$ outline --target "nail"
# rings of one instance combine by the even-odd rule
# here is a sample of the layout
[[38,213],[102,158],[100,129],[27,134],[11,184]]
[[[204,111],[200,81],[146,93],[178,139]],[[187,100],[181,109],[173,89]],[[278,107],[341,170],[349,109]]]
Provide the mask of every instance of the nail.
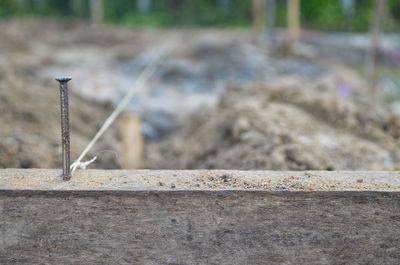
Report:
[[63,171],[62,176],[64,180],[68,180],[71,178],[70,165],[70,145],[69,122],[69,117],[68,94],[68,89],[67,82],[73,78],[66,76],[62,77],[56,77],[56,79],[60,84],[60,89],[61,111],[61,133],[62,139],[61,137],[62,151],[62,161]]

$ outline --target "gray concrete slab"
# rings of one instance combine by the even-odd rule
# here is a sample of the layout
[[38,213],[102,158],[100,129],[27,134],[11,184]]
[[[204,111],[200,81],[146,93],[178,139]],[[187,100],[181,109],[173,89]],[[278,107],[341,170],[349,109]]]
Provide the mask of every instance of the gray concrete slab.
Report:
[[396,171],[276,171],[249,171],[227,170],[77,170],[70,181],[64,181],[60,176],[62,170],[50,169],[0,169],[0,190],[97,190],[101,191],[118,190],[238,190],[302,191],[349,191],[353,190],[364,191],[400,191],[400,172]]

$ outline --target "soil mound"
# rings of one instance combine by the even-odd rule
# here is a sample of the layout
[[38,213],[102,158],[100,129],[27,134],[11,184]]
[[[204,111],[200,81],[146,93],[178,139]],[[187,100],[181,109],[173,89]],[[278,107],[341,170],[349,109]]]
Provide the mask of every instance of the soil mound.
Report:
[[225,169],[320,170],[395,170],[400,168],[399,157],[399,145],[400,125],[396,117],[381,107],[350,95],[330,76],[309,80],[292,77],[283,78],[270,85],[253,84],[249,85],[230,85],[221,96],[216,108],[202,108],[188,118],[177,134],[161,143],[148,145],[146,154],[147,168],[176,168],[191,169],[195,168],[218,169]]
[[[11,64],[1,68],[0,75],[0,167],[28,168],[32,167],[45,168],[61,168],[60,103],[58,84],[55,80],[30,82],[23,74],[17,73]],[[71,141],[71,159],[75,160],[80,153],[101,126],[111,109],[104,105],[92,102],[70,92],[70,119]],[[118,146],[116,129],[110,129],[103,137],[89,156],[97,154],[101,150],[114,150]],[[113,152],[110,154],[102,154],[97,164],[100,168],[118,168],[118,163]]]

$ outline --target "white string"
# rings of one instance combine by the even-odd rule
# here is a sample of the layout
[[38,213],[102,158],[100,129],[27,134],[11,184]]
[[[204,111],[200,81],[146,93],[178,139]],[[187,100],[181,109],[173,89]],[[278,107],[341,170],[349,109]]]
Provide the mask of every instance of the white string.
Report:
[[126,107],[135,95],[134,93],[136,88],[141,88],[156,71],[161,60],[165,56],[167,52],[166,51],[170,52],[171,49],[165,47],[147,66],[139,76],[132,87],[128,91],[124,97],[115,109],[107,119],[97,133],[84,150],[78,158],[78,159],[71,164],[71,175],[73,175],[76,169],[79,168],[85,169],[88,165],[92,163],[96,160],[97,156],[86,162],[81,162],[82,159],[115,120],[118,116]]
[[[71,164],[71,168],[75,168],[86,169],[86,165],[87,166],[92,163],[97,159],[97,156],[93,157],[92,159],[85,162],[81,162],[77,160],[73,163]],[[73,173],[72,171],[71,175]]]

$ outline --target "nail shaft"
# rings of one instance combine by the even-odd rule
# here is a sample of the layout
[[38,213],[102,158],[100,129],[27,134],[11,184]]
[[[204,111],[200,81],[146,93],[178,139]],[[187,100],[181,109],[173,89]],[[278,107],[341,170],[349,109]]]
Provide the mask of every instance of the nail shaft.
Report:
[[71,179],[70,162],[70,144],[69,121],[69,117],[68,94],[68,87],[67,83],[72,77],[57,77],[56,79],[60,84],[60,90],[61,112],[61,132],[62,140],[61,138],[62,150],[62,171],[63,169],[62,177],[66,180]]

